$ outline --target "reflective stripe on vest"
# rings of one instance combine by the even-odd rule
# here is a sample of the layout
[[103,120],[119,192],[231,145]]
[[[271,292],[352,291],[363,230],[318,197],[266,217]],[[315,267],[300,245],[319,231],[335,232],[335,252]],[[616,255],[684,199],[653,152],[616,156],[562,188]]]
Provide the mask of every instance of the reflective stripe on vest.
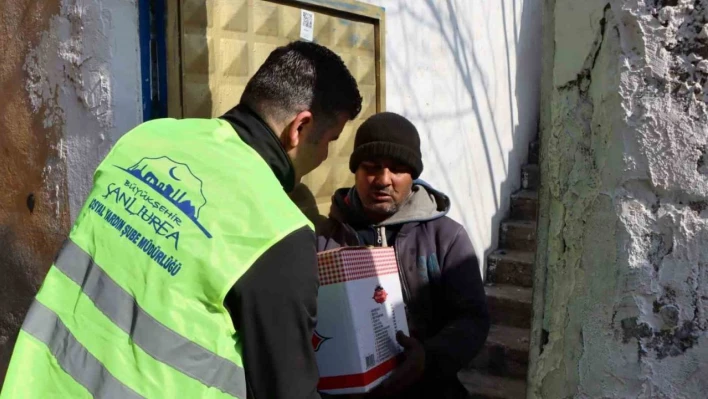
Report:
[[64,370],[80,384],[87,389],[92,396],[106,398],[124,398],[129,399],[142,397],[119,381],[106,370],[104,366],[79,343],[55,313],[37,301],[33,302],[21,329],[31,335],[46,345]]
[[223,120],[162,120],[144,123],[122,137],[95,171],[93,188],[72,229],[69,240],[50,269],[17,341],[0,397],[42,397],[57,395],[64,397],[157,397],[246,398],[241,338],[223,301],[230,289],[262,254],[293,231],[311,224],[287,196],[265,161]]
[[188,340],[161,324],[143,310],[132,296],[116,283],[97,265],[92,261],[91,256],[69,240],[62,250],[55,264],[59,270],[81,287],[82,291],[93,301],[94,305],[122,330],[129,335],[135,344],[156,359],[198,380],[207,386],[217,388],[224,392],[240,398],[246,398],[245,376],[244,370],[232,362],[213,353]]

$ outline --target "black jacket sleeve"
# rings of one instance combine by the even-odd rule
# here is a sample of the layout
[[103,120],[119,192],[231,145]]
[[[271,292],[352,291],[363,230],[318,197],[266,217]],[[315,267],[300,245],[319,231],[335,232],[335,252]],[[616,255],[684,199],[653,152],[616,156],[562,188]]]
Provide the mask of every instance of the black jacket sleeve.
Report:
[[308,398],[319,398],[317,387],[319,376],[311,340],[316,321],[318,280],[314,233],[309,228],[302,228],[292,233],[265,252],[237,282],[226,297],[225,304],[231,312],[234,325],[240,335],[249,399]]
[[426,373],[431,372],[437,375],[437,378],[454,378],[458,370],[467,366],[482,347],[486,340],[490,325],[490,320],[484,288],[476,255],[472,244],[464,229],[461,227],[449,248],[445,251],[441,267],[441,291],[444,305],[440,310],[448,322],[438,334],[424,342],[426,353]]

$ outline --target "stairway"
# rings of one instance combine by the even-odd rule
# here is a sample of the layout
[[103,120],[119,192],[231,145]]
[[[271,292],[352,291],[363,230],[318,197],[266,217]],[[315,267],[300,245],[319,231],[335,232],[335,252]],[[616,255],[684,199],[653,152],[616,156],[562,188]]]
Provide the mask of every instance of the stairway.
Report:
[[492,324],[485,346],[474,360],[470,368],[459,372],[460,381],[466,386],[471,398],[498,399],[520,399],[525,398],[529,350],[529,341],[532,313],[532,271],[535,257],[538,192],[540,177],[538,162],[538,142],[534,141],[529,146],[529,163],[523,166],[521,190],[511,196],[511,208],[509,218],[501,223],[500,229],[499,248],[488,257],[487,262],[488,268],[485,288]]

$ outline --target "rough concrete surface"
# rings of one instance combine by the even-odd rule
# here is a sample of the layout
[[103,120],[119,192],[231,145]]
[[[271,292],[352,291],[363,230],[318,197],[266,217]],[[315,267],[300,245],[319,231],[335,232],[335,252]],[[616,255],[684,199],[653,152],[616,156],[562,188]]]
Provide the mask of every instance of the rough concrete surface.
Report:
[[142,121],[141,107],[137,0],[62,0],[60,14],[52,19],[49,29],[45,31],[39,44],[32,49],[26,60],[25,68],[29,76],[27,90],[35,112],[44,107],[45,125],[61,125],[67,162],[70,216],[72,221],[76,218],[92,184],[93,170],[119,137]]
[[544,56],[541,149],[542,188],[534,301],[535,311],[528,396],[534,398],[700,398],[708,392],[708,173],[708,0],[547,0],[544,13],[546,50],[553,54]]
[[0,281],[0,383],[4,377],[16,335],[28,307],[81,205],[90,187],[93,170],[115,140],[141,120],[138,50],[137,7],[134,0],[51,0],[45,1],[7,0],[0,3],[0,55],[0,81],[4,95],[0,103],[0,182],[4,188],[0,193],[0,272],[4,276]]
[[59,1],[4,1],[0,5],[0,51],[2,58],[0,65],[0,83],[3,97],[0,101],[0,183],[3,188],[0,192],[0,272],[3,276],[0,280],[0,382],[3,380],[16,334],[31,300],[68,228],[67,190],[64,158],[61,143],[61,130],[59,126],[45,125],[41,106],[36,114],[26,92],[27,73],[23,69],[27,54],[41,39],[42,30],[48,29],[50,18],[59,11]]

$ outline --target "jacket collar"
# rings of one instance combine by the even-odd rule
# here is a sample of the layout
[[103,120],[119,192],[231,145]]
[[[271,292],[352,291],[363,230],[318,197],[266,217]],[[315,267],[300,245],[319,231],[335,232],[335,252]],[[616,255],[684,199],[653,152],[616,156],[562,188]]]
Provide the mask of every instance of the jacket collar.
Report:
[[295,185],[295,177],[294,168],[290,159],[275,132],[268,126],[264,120],[246,105],[239,104],[220,118],[230,123],[241,139],[261,156],[269,166],[280,183],[286,192],[291,192]]

